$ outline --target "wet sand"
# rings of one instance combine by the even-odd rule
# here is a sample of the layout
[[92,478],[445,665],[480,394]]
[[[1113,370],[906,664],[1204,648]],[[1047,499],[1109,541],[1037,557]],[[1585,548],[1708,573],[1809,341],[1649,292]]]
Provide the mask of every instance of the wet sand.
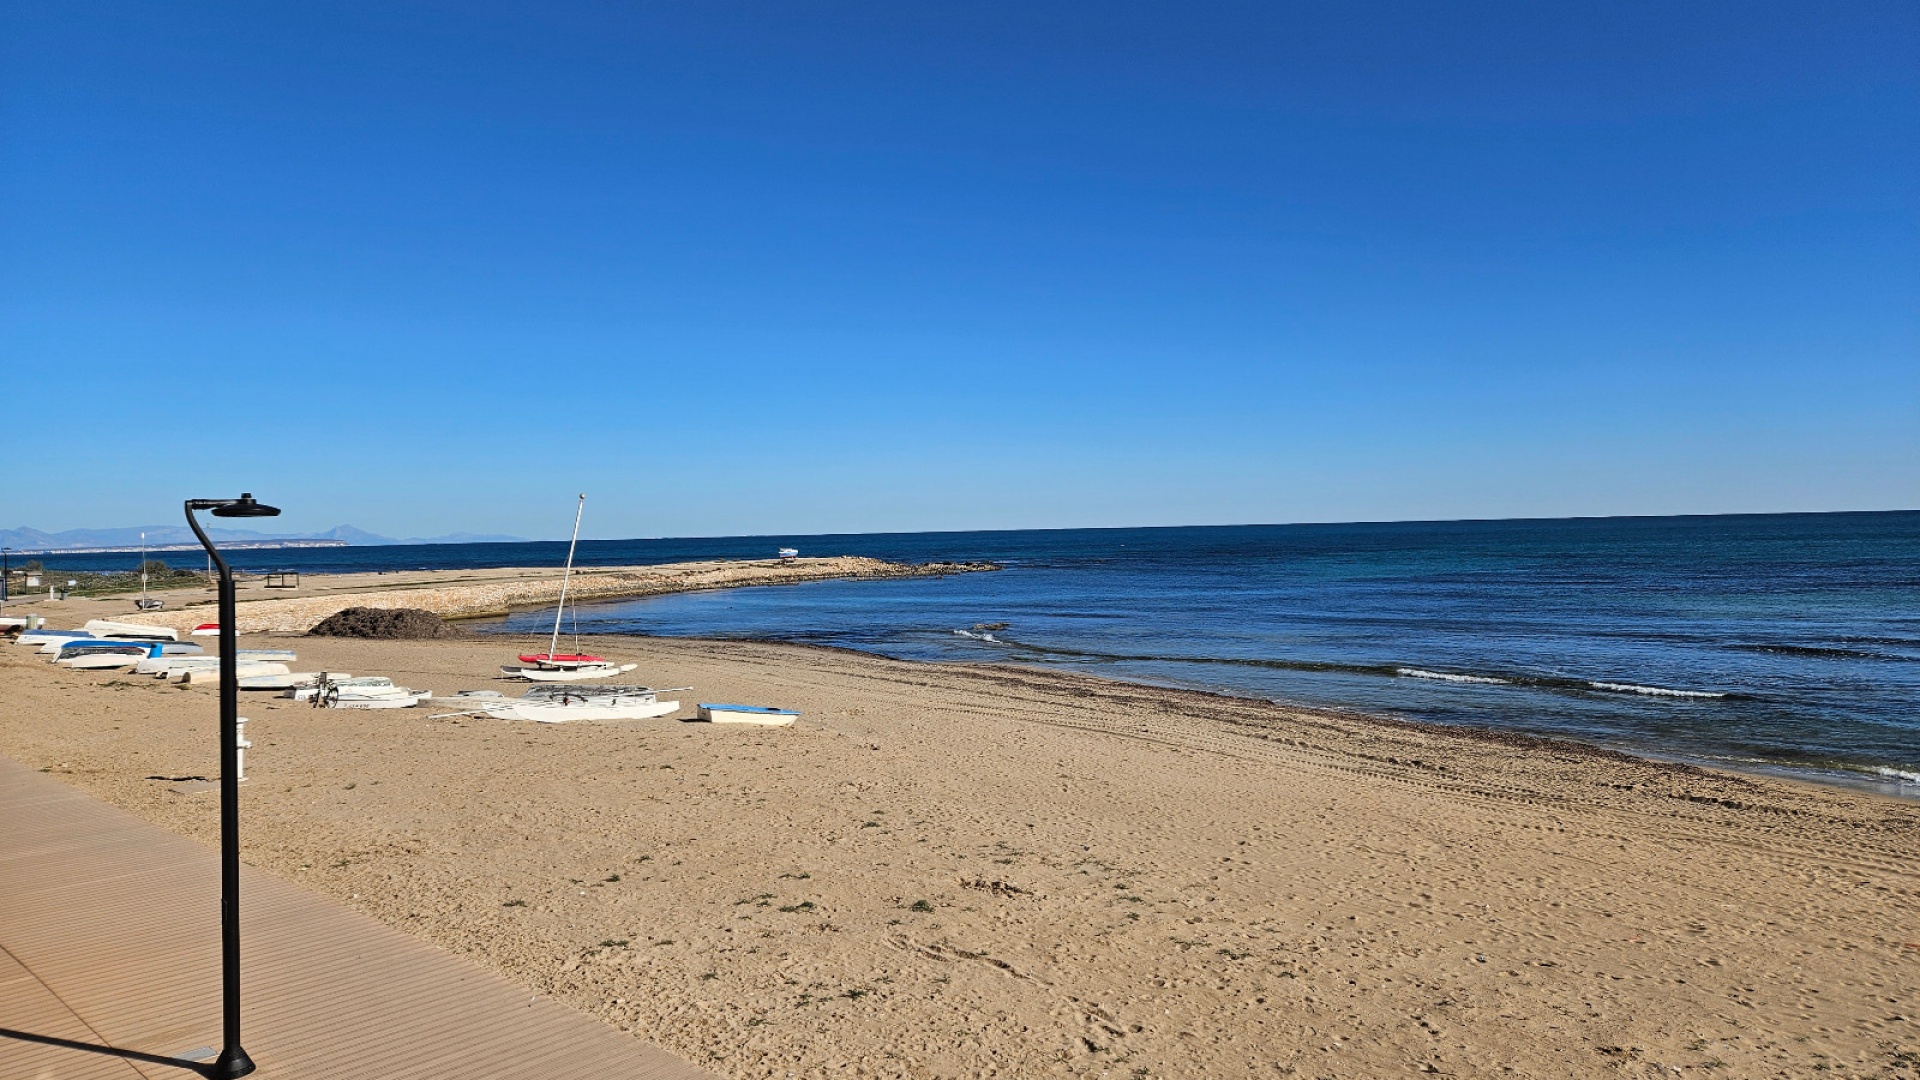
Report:
[[[730,1076],[1119,1076],[1913,1077],[1920,1057],[1920,806],[1875,796],[1657,764],[1564,743],[1495,737],[1017,668],[918,664],[793,645],[596,637],[596,652],[641,664],[633,680],[697,688],[684,699],[784,705],[805,714],[794,729],[743,729],[677,722],[548,726],[410,711],[348,713],[251,695],[244,857]],[[123,675],[66,671],[0,646],[0,751],[174,830],[212,843],[218,808],[197,777],[215,776],[213,694]],[[464,688],[514,689],[490,676],[525,645],[518,639],[386,643],[250,635],[249,643],[299,649],[298,668],[381,674],[444,694]]]

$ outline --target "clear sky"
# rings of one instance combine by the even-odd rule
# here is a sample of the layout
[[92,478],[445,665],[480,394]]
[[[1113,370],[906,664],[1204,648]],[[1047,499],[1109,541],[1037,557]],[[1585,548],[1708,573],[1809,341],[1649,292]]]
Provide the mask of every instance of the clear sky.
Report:
[[1920,9],[1912,3],[1369,3],[265,4],[14,3],[0,13],[0,368],[6,375],[0,525],[54,529],[176,520],[181,498],[250,490],[287,508],[287,532],[348,522],[394,536],[466,530],[564,536],[576,490],[591,493],[586,535],[623,536],[1920,507]]

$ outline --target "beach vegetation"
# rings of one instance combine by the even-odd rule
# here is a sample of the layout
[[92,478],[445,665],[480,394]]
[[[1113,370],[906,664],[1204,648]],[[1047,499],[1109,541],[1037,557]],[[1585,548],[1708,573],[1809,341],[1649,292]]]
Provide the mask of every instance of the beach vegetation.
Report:
[[609,938],[602,941],[599,945],[600,948],[614,948],[625,947],[629,945],[628,939],[613,939]]
[[502,903],[502,907],[507,908],[526,907],[526,901],[519,899],[511,899]]
[[618,873],[614,873],[604,879],[604,883],[618,883],[621,879],[621,875]]
[[927,900],[922,899],[914,901],[909,907],[909,910],[921,913],[930,913],[934,911],[934,906]]
[[[61,571],[66,575],[65,580],[74,580],[76,584],[68,588],[68,595],[75,597],[104,596],[138,591],[141,587],[140,569],[108,573],[85,571]],[[142,566],[148,576],[148,588],[165,589],[204,584],[207,579],[204,571],[172,568],[161,560],[149,560]],[[45,573],[44,568],[30,563],[31,568],[27,573]],[[22,570],[16,567],[13,572],[18,575]]]
[[796,904],[788,906],[782,906],[778,910],[784,913],[791,913],[814,910],[816,905],[809,901],[802,901]]

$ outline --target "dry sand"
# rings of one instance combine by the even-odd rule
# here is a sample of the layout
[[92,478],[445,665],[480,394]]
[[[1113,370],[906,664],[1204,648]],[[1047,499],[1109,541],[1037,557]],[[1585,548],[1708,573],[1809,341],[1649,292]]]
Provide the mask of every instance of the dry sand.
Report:
[[[1494,738],[1030,670],[917,664],[787,645],[606,638],[594,644],[655,685],[696,685],[686,699],[794,706],[802,722],[781,731],[679,723],[544,726],[407,711],[345,713],[249,695],[250,773],[244,789],[244,857],[730,1076],[1116,1076],[1914,1077],[1920,1065],[1920,806],[1873,796],[1659,765],[1564,744]],[[57,669],[12,645],[0,648],[0,750],[180,833],[214,842],[216,800],[173,778],[215,775],[213,695],[144,679]],[[386,675],[440,692],[483,687],[518,640],[388,643],[253,636],[253,643],[297,647],[301,667]]]

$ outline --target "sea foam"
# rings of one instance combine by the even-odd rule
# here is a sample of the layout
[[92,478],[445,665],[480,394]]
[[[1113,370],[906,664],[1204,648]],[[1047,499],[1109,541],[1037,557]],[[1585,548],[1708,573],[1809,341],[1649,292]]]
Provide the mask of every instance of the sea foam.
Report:
[[1401,667],[1396,669],[1396,673],[1406,677],[1462,683],[1498,685],[1509,685],[1508,680],[1498,678],[1431,671],[1417,668]]
[[1594,689],[1618,692],[1635,693],[1653,696],[1688,698],[1723,698],[1728,695],[1724,692],[1684,690],[1621,683],[1598,681],[1591,681],[1587,684]]
[[1875,771],[1880,776],[1903,783],[1920,784],[1920,772],[1904,770],[1887,767],[1879,767]]

